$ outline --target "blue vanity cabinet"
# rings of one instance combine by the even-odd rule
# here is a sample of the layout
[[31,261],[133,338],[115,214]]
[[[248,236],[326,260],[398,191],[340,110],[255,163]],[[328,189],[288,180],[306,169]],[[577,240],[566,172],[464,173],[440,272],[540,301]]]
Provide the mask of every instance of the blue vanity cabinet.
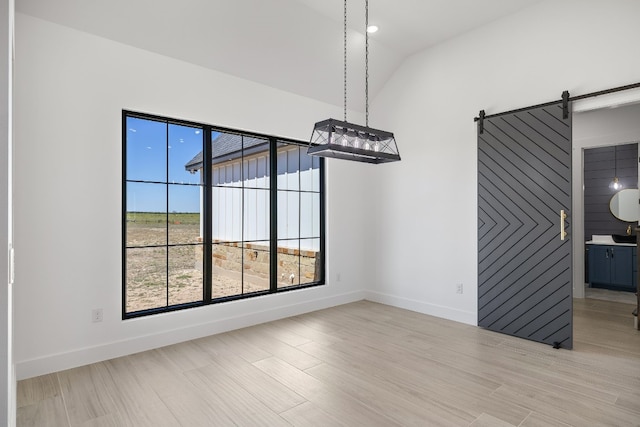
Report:
[[610,285],[617,287],[626,287],[631,288],[633,280],[632,248],[628,247],[612,246],[610,254],[611,266],[611,274]]
[[600,245],[589,245],[589,280],[592,285],[597,284],[610,284],[611,271],[610,246]]
[[637,251],[636,247],[631,246],[609,245],[590,245],[589,250],[589,279],[590,283],[593,287],[606,288],[620,290],[635,290],[637,282],[637,269],[636,265]]

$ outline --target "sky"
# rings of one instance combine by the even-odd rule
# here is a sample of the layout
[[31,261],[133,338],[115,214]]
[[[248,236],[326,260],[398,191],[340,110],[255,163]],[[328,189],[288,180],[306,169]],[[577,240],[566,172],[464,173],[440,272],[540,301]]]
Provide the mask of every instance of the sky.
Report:
[[[184,169],[185,164],[202,151],[203,129],[137,118],[127,117],[127,131],[126,151],[127,161],[126,179],[169,183],[169,212],[200,212],[200,173],[192,174]],[[165,212],[167,208],[167,184],[149,183],[135,183],[127,182],[127,211],[146,212]]]

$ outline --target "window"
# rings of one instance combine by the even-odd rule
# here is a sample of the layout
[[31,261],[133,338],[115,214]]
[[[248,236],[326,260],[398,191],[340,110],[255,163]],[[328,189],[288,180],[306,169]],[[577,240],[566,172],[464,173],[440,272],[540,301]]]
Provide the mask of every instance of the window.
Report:
[[318,269],[321,265],[317,260],[317,255],[320,251],[320,201],[321,197],[320,188],[320,158],[306,155],[306,150],[297,145],[278,142],[277,172],[278,238],[278,287],[284,287],[309,283],[313,283],[319,274]]
[[256,134],[251,134],[206,125],[123,111],[123,319],[132,317],[323,284],[324,280],[324,237],[323,160],[306,155],[305,143]]

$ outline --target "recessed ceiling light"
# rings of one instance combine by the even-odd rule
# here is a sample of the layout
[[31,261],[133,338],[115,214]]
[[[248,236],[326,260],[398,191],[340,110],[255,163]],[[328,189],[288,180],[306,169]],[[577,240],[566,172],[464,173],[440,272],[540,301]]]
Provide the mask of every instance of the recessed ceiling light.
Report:
[[378,26],[374,25],[369,25],[367,28],[367,32],[370,33],[374,33],[378,31]]

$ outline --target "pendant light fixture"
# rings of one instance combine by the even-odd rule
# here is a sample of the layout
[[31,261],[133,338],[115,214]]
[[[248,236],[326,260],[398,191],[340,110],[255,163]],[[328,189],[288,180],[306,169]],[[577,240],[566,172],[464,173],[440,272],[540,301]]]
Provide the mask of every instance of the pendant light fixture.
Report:
[[614,146],[614,176],[613,180],[610,184],[609,187],[615,191],[621,190],[623,186],[620,182],[618,177],[617,176],[617,146]]
[[310,140],[310,144],[307,153],[311,155],[357,161],[376,164],[399,161],[400,157],[393,133],[376,129],[369,128],[368,67],[369,46],[368,17],[368,0],[365,0],[365,126],[358,125],[347,122],[347,0],[344,0],[344,120],[342,121],[330,118],[316,123]]

